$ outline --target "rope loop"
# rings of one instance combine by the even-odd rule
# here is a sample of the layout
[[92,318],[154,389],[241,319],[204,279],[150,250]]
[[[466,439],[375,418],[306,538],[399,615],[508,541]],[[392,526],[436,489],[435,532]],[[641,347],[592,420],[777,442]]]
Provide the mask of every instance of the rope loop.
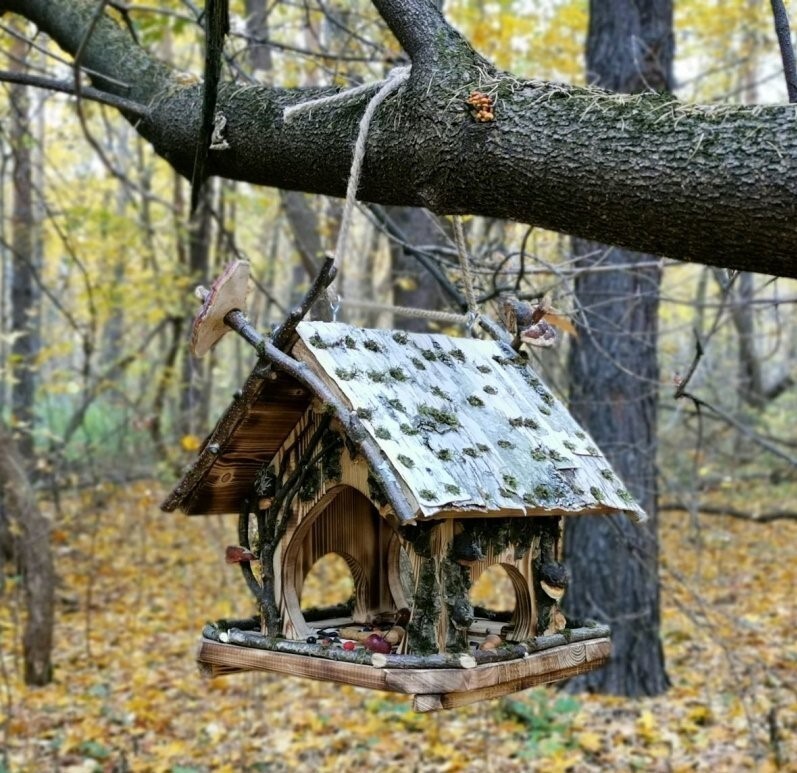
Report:
[[[335,249],[333,255],[335,268],[339,267],[341,261],[347,250],[353,215],[366,149],[368,133],[372,119],[377,109],[387,97],[402,86],[410,78],[411,66],[400,66],[392,69],[384,81],[366,84],[343,91],[336,94],[311,100],[286,108],[283,112],[283,120],[287,123],[298,115],[308,112],[317,107],[333,105],[342,106],[357,100],[361,95],[379,87],[371,98],[360,120],[357,139],[355,143],[343,211]],[[326,296],[335,317],[340,304],[340,295],[337,301],[333,301],[333,293],[331,284]]]

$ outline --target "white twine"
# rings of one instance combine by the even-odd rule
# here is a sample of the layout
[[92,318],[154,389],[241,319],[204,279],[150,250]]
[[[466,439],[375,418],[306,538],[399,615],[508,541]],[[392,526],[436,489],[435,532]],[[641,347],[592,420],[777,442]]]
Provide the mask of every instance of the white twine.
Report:
[[[283,120],[287,123],[296,117],[320,107],[342,106],[355,102],[364,94],[378,87],[361,117],[357,139],[355,144],[343,211],[334,253],[334,266],[338,267],[347,250],[357,192],[366,151],[367,139],[371,121],[380,104],[410,78],[411,67],[397,67],[392,70],[384,81],[365,84],[331,95],[310,100],[287,107],[283,112]],[[468,315],[445,312],[393,306],[365,301],[349,301],[342,299],[331,287],[327,288],[327,298],[336,317],[341,302],[349,306],[390,311],[403,316],[424,318],[443,322],[465,324],[472,331],[479,317],[479,313],[461,219],[455,215],[454,220],[455,239],[462,271],[468,310]]]
[[[370,100],[360,121],[358,136],[355,144],[343,212],[334,254],[334,264],[337,268],[347,249],[351,224],[361,173],[366,151],[367,136],[372,118],[381,103],[409,79],[411,67],[398,67],[391,70],[386,80],[376,83],[365,84],[333,95],[311,100],[286,108],[283,113],[283,120],[288,122],[298,115],[312,110],[318,107],[333,105],[341,106],[354,101],[363,94],[378,86],[378,90]],[[334,297],[328,288],[328,297]]]
[[472,319],[470,314],[460,314],[453,312],[423,309],[415,307],[398,306],[375,301],[342,299],[339,300],[343,305],[351,308],[381,312],[389,312],[395,315],[413,318],[424,319],[452,324],[460,324],[468,327],[472,326]]

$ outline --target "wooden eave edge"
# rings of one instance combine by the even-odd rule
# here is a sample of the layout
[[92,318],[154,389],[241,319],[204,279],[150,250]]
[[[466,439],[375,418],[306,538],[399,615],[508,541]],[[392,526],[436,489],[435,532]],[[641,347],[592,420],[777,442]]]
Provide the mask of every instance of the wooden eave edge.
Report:
[[390,507],[400,523],[404,526],[415,521],[419,511],[419,505],[402,483],[386,456],[366,430],[357,415],[304,360],[295,358],[281,351],[265,340],[262,347],[263,360],[257,364],[248,378],[239,396],[222,416],[205,442],[197,460],[192,464],[181,480],[161,505],[162,511],[171,512],[180,509],[187,512],[197,491],[236,430],[246,417],[253,402],[258,398],[269,375],[275,369],[285,373],[307,388],[310,393],[332,411],[346,436],[357,446],[380,484]]
[[250,374],[236,398],[228,407],[204,442],[198,457],[189,467],[181,479],[164,501],[160,504],[160,509],[166,512],[173,512],[178,509],[188,512],[199,487],[204,481],[210,470],[222,454],[225,447],[236,430],[248,414],[251,406],[260,395],[269,370],[257,366]]
[[284,372],[304,385],[313,396],[319,399],[338,421],[347,437],[353,442],[365,459],[373,475],[381,486],[388,503],[400,524],[405,525],[415,522],[419,512],[419,504],[404,485],[402,479],[378,444],[366,429],[357,413],[351,409],[350,403],[335,386],[328,383],[320,374],[323,370],[308,347],[299,338],[292,349],[293,356],[284,353],[267,341],[261,350],[263,358],[272,366]]

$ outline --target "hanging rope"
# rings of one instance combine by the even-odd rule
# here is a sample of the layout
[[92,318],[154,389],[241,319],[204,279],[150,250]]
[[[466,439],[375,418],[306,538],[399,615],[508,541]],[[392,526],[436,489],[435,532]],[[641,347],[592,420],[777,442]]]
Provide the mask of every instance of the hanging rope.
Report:
[[398,306],[374,301],[341,299],[341,303],[345,306],[357,309],[380,312],[388,312],[400,316],[411,318],[424,319],[452,324],[470,325],[472,321],[471,314],[460,314],[452,312],[422,309],[415,307]]
[[456,215],[453,218],[454,232],[460,265],[462,271],[464,287],[469,314],[473,317],[474,324],[479,315],[478,302],[475,294],[466,243],[461,218]]
[[[364,84],[332,95],[306,101],[286,108],[282,114],[286,124],[296,117],[321,107],[348,105],[355,102],[364,94],[378,87],[377,91],[370,100],[360,121],[358,134],[354,150],[341,222],[334,253],[334,267],[338,267],[347,250],[353,215],[371,121],[377,109],[386,98],[401,87],[410,77],[411,67],[393,68],[385,80],[377,83]],[[345,301],[346,305],[357,308],[391,312],[401,316],[420,318],[452,324],[463,324],[472,330],[480,317],[461,218],[455,215],[453,221],[455,238],[464,285],[468,314],[461,314],[397,306],[367,301]],[[327,290],[327,297],[335,313],[342,300],[330,286]]]
[[360,121],[358,136],[355,144],[343,212],[334,254],[334,264],[337,269],[346,252],[359,183],[366,150],[367,139],[371,121],[377,109],[385,99],[409,79],[411,67],[399,67],[393,69],[385,80],[377,84],[366,84],[329,96],[307,101],[284,109],[283,118],[287,123],[296,116],[310,111],[315,108],[333,105],[340,106],[353,102],[363,94],[378,86],[378,90],[370,100]]

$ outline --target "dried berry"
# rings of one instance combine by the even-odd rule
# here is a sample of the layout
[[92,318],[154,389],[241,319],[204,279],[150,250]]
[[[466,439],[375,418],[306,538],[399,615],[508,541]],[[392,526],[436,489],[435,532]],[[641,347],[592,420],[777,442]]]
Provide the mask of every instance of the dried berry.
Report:
[[371,634],[363,643],[364,647],[370,651],[376,653],[387,654],[391,652],[392,648],[389,642],[388,642],[381,636],[377,634]]

